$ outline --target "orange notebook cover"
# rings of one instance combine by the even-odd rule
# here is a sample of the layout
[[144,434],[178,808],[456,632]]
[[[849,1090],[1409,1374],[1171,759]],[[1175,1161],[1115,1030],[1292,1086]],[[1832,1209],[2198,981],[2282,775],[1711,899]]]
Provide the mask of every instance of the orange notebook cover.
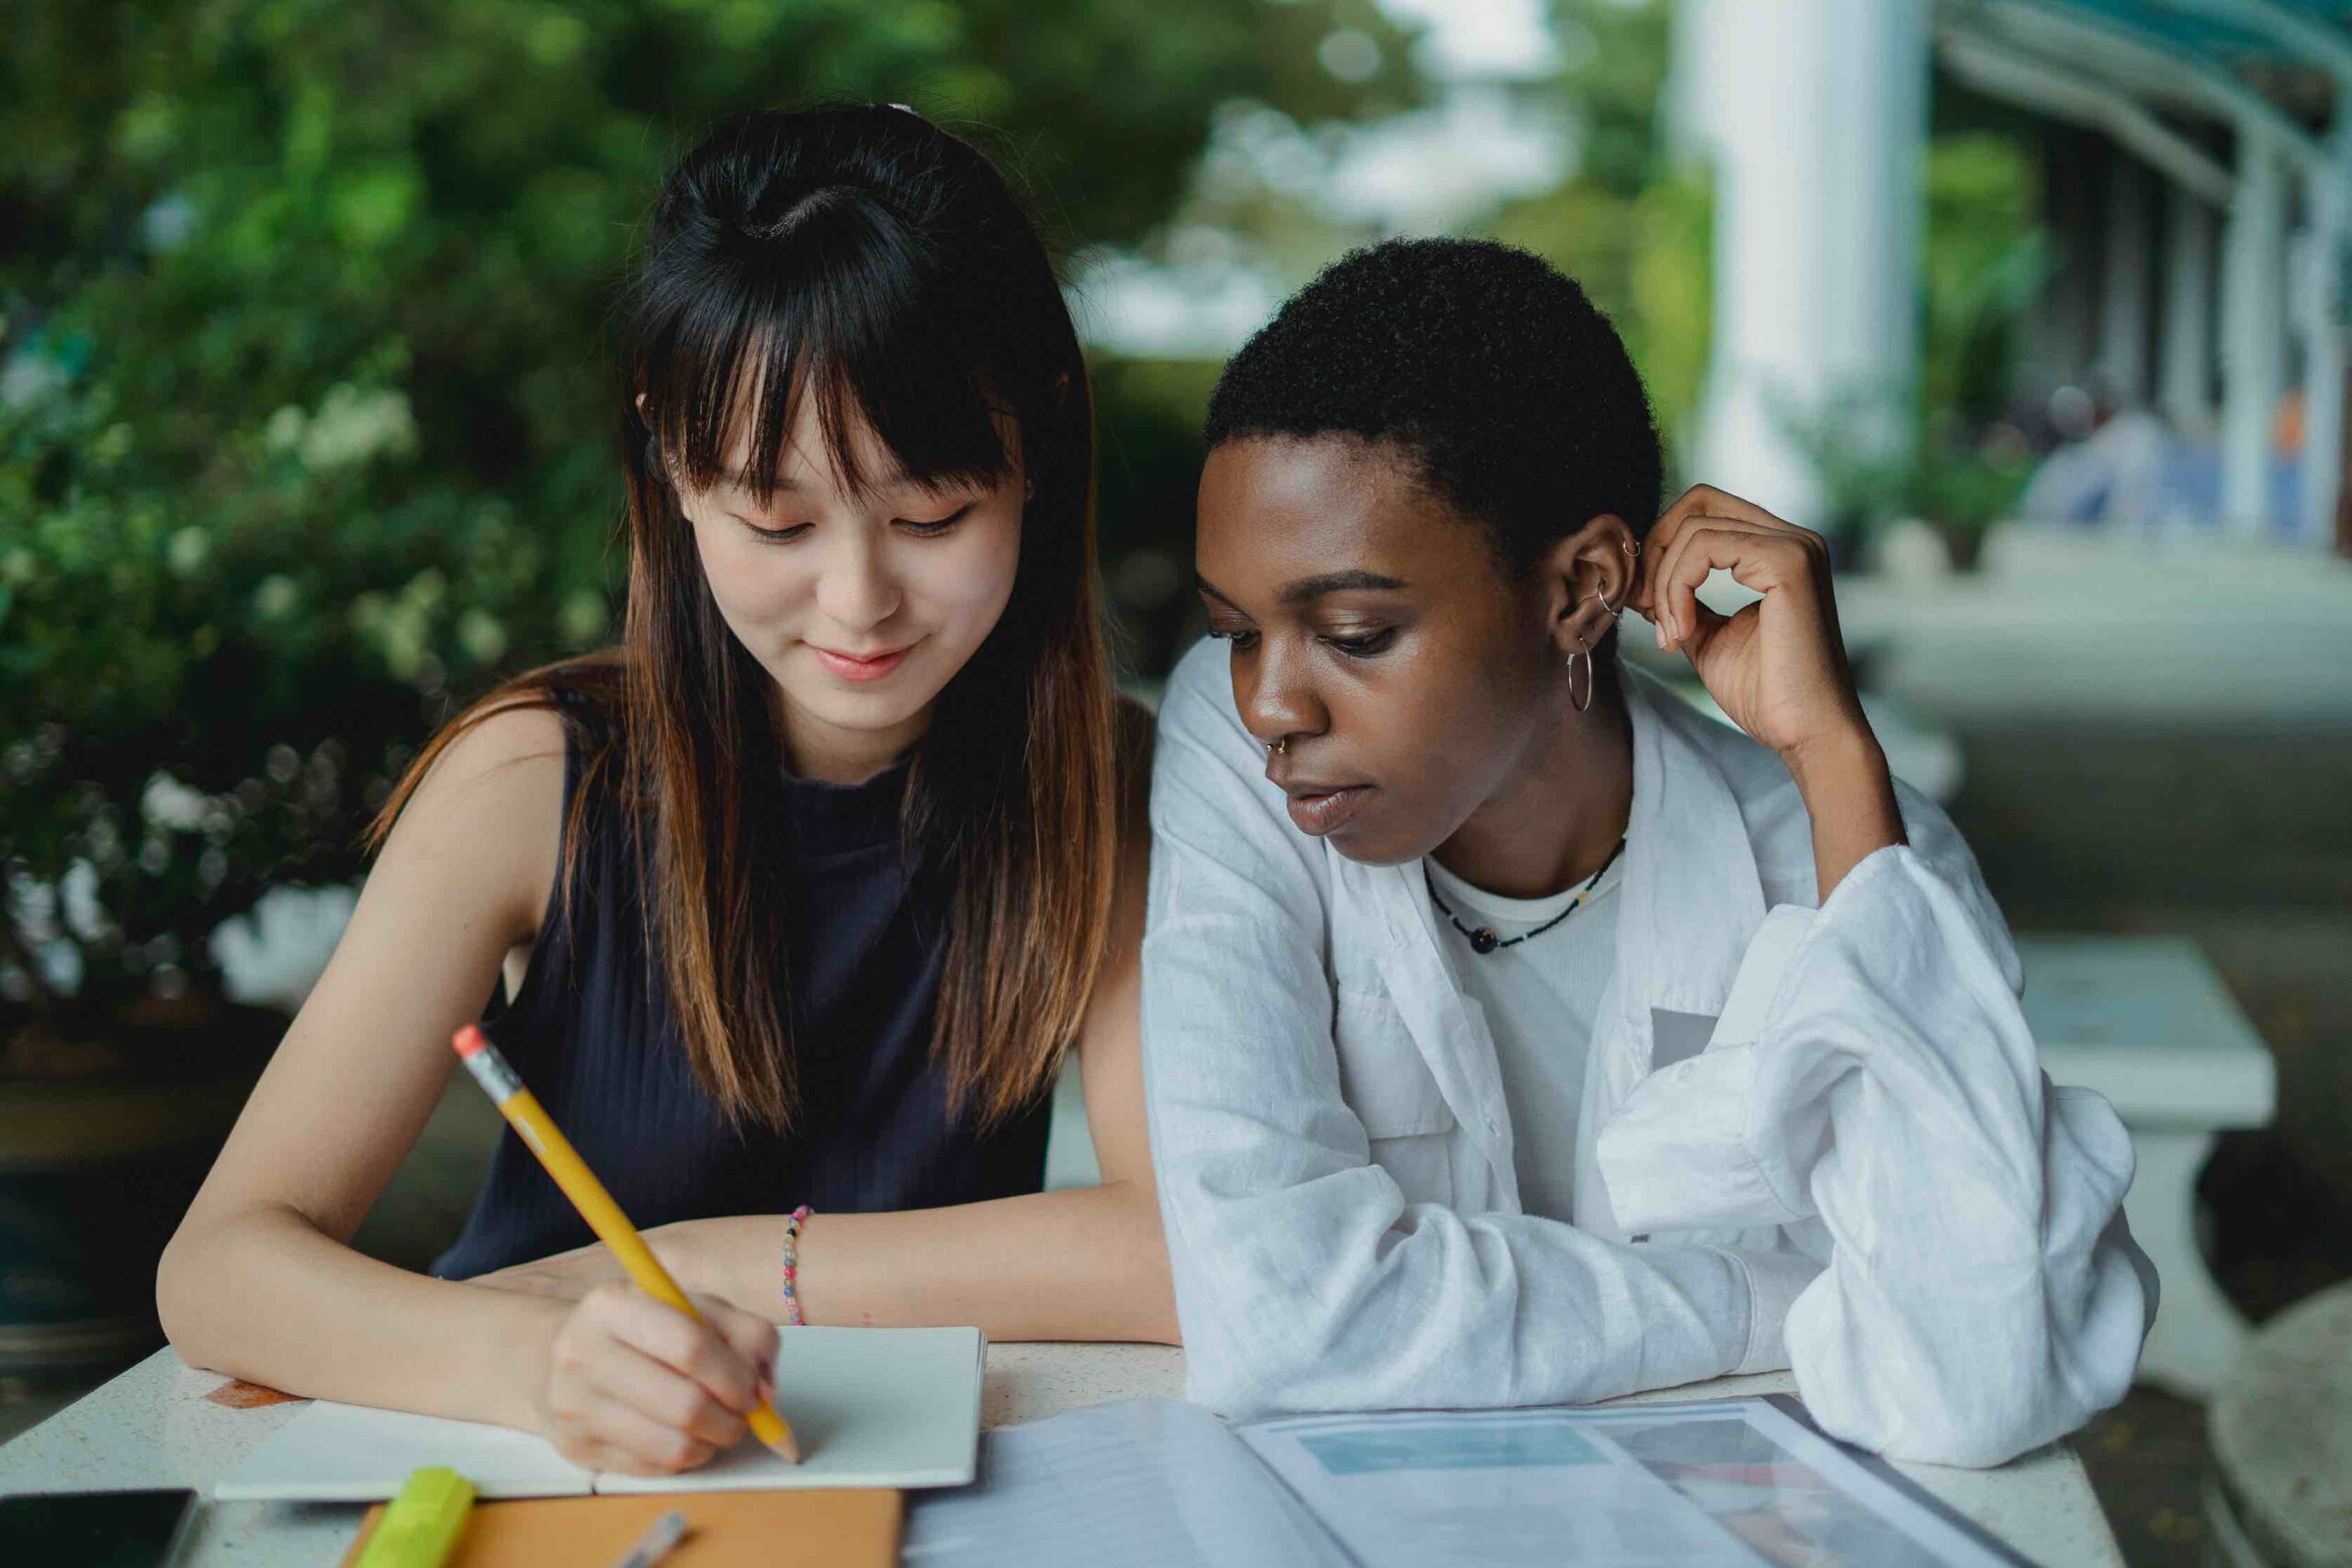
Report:
[[[583,1496],[491,1502],[475,1506],[445,1568],[533,1568],[575,1564],[594,1568],[615,1562],[666,1512],[674,1507],[687,1516],[688,1532],[660,1568],[889,1568],[897,1562],[903,1504],[900,1492],[879,1488]],[[386,1509],[371,1506],[343,1563],[352,1568]]]

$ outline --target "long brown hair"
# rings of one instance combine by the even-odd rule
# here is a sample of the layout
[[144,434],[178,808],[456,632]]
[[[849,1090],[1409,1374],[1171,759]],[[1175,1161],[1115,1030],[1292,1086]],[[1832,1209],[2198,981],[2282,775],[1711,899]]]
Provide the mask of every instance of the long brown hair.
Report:
[[[631,565],[621,648],[526,673],[484,697],[435,735],[392,793],[373,830],[379,842],[424,775],[452,740],[496,712],[577,694],[612,717],[610,744],[591,751],[564,832],[567,900],[594,779],[619,789],[642,880],[647,944],[698,1079],[732,1118],[785,1130],[797,1109],[788,985],[775,864],[783,755],[769,702],[772,680],[719,618],[674,487],[717,479],[733,422],[751,422],[752,484],[772,486],[797,400],[811,396],[835,470],[854,486],[865,484],[853,448],[862,422],[912,479],[935,485],[1004,478],[1018,461],[1029,482],[1014,588],[996,627],[943,692],[912,760],[902,817],[903,842],[950,881],[951,919],[933,1035],[953,1106],[993,1125],[1041,1094],[1078,1030],[1105,946],[1118,847],[1113,683],[1100,629],[1093,525],[1094,445],[1091,395],[1077,337],[1037,231],[999,171],[976,149],[914,114],[889,107],[758,113],[720,126],[666,182],[633,281],[618,398]],[[566,716],[576,746],[593,732]]]

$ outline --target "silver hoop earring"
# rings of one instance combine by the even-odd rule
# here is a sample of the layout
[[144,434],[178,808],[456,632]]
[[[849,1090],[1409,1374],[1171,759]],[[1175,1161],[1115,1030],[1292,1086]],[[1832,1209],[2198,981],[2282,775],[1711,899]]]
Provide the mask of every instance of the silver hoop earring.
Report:
[[1623,541],[1625,551],[1630,557],[1638,557],[1641,550],[1641,541],[1630,537]]
[[[1567,657],[1569,686],[1572,705],[1579,714],[1589,710],[1593,695],[1594,676],[1591,658],[1583,637],[1579,637],[1579,649]],[[1575,676],[1580,660],[1584,668],[1586,678],[1584,696],[1581,701],[1577,700]]]
[[1605,611],[1611,616],[1612,620],[1619,618],[1622,615],[1622,607],[1611,604],[1603,592],[1597,589],[1593,597],[1602,604]]

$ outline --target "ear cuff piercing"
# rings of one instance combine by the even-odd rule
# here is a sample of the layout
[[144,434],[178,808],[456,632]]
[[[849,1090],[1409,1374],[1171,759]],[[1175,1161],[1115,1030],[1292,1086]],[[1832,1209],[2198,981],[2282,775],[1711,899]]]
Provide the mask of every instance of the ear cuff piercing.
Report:
[[[1612,605],[1607,599],[1604,592],[1597,589],[1593,597],[1602,604],[1605,611],[1614,619],[1621,617],[1624,606],[1621,604]],[[1641,547],[1640,541],[1629,537],[1622,541],[1623,547],[1629,558],[1638,558]]]

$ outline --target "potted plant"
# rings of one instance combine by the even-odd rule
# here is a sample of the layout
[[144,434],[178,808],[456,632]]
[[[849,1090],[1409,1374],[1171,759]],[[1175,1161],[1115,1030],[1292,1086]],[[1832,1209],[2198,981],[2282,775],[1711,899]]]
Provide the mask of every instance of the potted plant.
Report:
[[1911,395],[1903,389],[1852,382],[1836,389],[1811,412],[1782,414],[1782,427],[1808,461],[1820,490],[1819,530],[1828,541],[1833,568],[1842,570],[1860,563],[1872,532],[1901,513],[1912,468],[1913,444],[1909,435]]
[[2030,453],[2020,435],[2001,424],[1973,437],[1959,432],[1956,420],[1928,421],[1903,473],[1898,493],[1908,514],[1924,521],[1942,540],[1954,570],[1973,572],[1980,564],[1984,541],[1992,526],[2007,518],[2030,476]]

